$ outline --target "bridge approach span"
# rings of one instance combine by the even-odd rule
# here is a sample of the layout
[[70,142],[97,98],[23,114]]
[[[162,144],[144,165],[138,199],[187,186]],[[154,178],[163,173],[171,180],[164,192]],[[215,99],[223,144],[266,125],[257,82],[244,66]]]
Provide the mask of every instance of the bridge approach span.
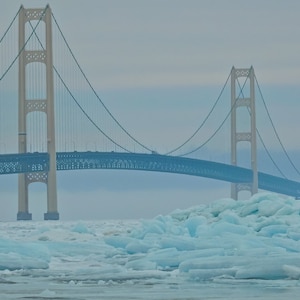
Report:
[[[136,170],[163,172],[181,174],[210,178],[235,183],[241,183],[250,182],[252,177],[252,170],[245,168],[230,165],[221,163],[197,159],[156,154],[129,153],[111,152],[78,152],[58,152],[56,155],[56,162],[57,170],[103,169]],[[0,155],[0,174],[6,174],[47,171],[49,168],[49,155],[46,153],[25,153],[23,154],[10,154]],[[300,183],[295,181],[290,180],[260,172],[258,172],[258,187],[264,190],[283,194],[299,198],[300,196]]]

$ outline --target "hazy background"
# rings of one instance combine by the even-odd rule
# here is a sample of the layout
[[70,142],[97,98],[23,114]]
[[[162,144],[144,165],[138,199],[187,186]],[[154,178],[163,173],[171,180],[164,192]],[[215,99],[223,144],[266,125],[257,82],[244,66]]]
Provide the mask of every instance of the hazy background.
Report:
[[[98,0],[16,1],[2,0],[0,12],[0,37],[4,32],[22,3],[25,8],[43,8],[48,2],[75,55],[93,85],[114,115],[134,136],[159,152],[163,153],[173,148],[190,136],[199,125],[217,97],[233,65],[238,68],[253,66],[277,130],[285,146],[295,160],[299,157],[299,141],[298,134],[300,103],[300,34],[299,1],[274,1],[270,0],[258,1],[224,0],[190,1],[165,0],[157,1],[118,0],[104,1]],[[61,219],[146,218],[165,213],[173,210],[207,202],[230,195],[230,184],[208,179],[169,174],[108,170],[57,172],[59,211]],[[17,175],[0,176],[0,220],[15,220],[17,211]],[[45,186],[39,183],[30,186],[30,211],[35,219],[42,219],[46,206]],[[268,146],[275,152],[281,152],[280,145],[271,137]],[[259,119],[262,126],[266,122],[263,116]],[[224,141],[220,141],[216,147],[223,147]],[[212,154],[205,159],[215,159]],[[230,151],[227,145],[223,153]]]

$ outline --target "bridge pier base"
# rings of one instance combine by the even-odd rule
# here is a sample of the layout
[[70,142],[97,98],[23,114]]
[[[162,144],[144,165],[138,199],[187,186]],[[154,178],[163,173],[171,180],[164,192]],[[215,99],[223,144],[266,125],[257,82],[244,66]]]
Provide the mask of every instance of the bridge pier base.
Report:
[[44,214],[44,220],[59,220],[59,213],[57,212],[48,212]]
[[18,212],[17,214],[17,218],[18,222],[20,220],[25,220],[29,221],[27,220],[32,220],[32,214],[28,212]]

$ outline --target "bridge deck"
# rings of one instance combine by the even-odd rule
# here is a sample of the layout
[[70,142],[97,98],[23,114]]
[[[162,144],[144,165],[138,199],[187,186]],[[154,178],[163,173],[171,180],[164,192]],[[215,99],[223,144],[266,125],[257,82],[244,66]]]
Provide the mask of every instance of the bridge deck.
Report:
[[[136,170],[163,172],[182,174],[209,178],[236,183],[252,182],[252,170],[246,168],[238,167],[226,164],[196,159],[155,154],[128,153],[110,152],[57,152],[57,170],[101,169],[113,169]],[[10,174],[32,172],[39,172],[48,171],[49,154],[45,153],[27,153],[23,154],[12,154],[0,155],[0,174]],[[259,172],[258,175],[258,184],[260,189],[288,195],[295,197],[300,197],[300,183],[298,182],[282,178]]]

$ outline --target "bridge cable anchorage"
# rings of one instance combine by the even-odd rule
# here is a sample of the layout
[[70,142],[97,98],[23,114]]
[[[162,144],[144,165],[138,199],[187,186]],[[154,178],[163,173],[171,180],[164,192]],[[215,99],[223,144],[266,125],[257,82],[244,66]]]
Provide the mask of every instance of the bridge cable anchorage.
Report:
[[[259,139],[263,146],[269,158],[272,162],[275,167],[282,176],[283,178],[288,179],[287,177],[282,171],[278,165],[275,161],[270,152],[266,146],[265,142],[264,142],[262,137],[258,129],[259,128],[256,128],[256,132],[258,135]],[[243,90],[243,89],[240,84],[239,80],[237,80],[239,87],[243,97],[244,97]],[[251,115],[251,113],[249,109],[249,107],[247,107],[247,112],[248,110],[249,115]]]
[[216,100],[211,109],[205,118],[200,125],[192,135],[184,142],[180,145],[174,149],[166,153],[165,154],[165,155],[169,155],[180,149],[184,146],[200,131],[207,121],[213,112],[221,97],[229,80],[231,73],[229,73],[229,74],[224,85],[223,86],[219,95]]
[[109,115],[123,131],[128,136],[135,142],[143,148],[148,151],[153,152],[153,149],[152,149],[145,145],[140,142],[129,133],[113,115],[110,111],[106,106],[97,93],[88,79],[86,75],[81,67],[78,62],[65,37],[63,34],[61,29],[56,19],[52,12],[52,16],[55,23],[67,47],[76,64],[87,83],[98,100],[104,108]]
[[[33,35],[34,33],[36,36],[36,30],[44,16],[49,6],[47,5],[43,11],[36,25],[33,29],[32,33],[29,36],[23,46],[19,51],[17,55],[13,61],[11,63],[7,69],[0,78],[0,81],[4,78],[9,71],[17,60],[25,48],[27,44]],[[21,7],[19,10],[19,11],[21,10],[22,6]]]
[[[88,114],[79,103],[76,99],[67,85],[54,65],[53,64],[53,69],[62,83],[64,87],[65,87],[69,94],[82,112],[87,118],[97,129],[99,131],[108,139],[114,144],[122,149],[127,152],[132,153],[131,151],[122,146],[107,135],[91,118]],[[35,31],[35,35],[39,43],[43,50],[45,50],[38,36]],[[29,23],[32,29],[33,27],[30,21]]]
[[259,92],[260,94],[265,108],[269,119],[270,121],[275,134],[280,144],[282,149],[286,156],[288,160],[298,175],[300,175],[300,172],[293,162],[289,155],[288,155],[287,151],[282,142],[280,138],[270,114],[267,106],[263,96],[262,93],[260,86],[257,80],[256,76],[255,75],[255,80],[258,87]]
[[[181,157],[186,156],[195,152],[204,147],[220,130],[231,114],[233,110],[236,105],[237,101],[242,93],[241,92],[243,91],[240,91],[240,92],[237,98],[236,98],[234,103],[231,107],[228,113],[224,119],[211,136],[204,142],[200,145],[194,149],[190,151],[180,155],[177,156]],[[246,83],[249,77],[249,74],[248,74],[243,85],[242,89],[244,89]]]

